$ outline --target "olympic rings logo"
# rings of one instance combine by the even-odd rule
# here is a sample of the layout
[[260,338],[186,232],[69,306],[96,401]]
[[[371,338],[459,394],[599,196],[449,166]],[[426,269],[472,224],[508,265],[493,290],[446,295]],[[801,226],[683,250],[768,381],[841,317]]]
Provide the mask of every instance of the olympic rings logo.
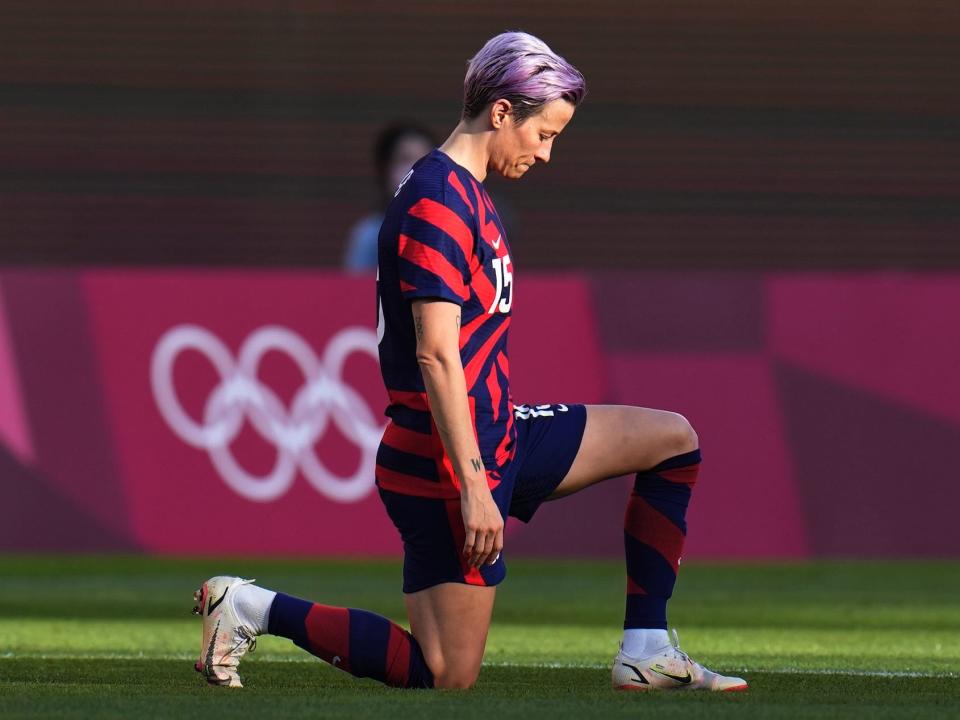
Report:
[[[315,490],[336,501],[347,503],[359,501],[373,489],[376,454],[383,431],[363,397],[341,379],[346,359],[355,352],[365,352],[378,360],[377,338],[372,331],[361,327],[344,328],[330,340],[322,359],[318,359],[309,344],[293,331],[280,326],[265,326],[252,333],[244,342],[236,359],[220,339],[199,325],[179,325],[168,331],[158,342],[151,361],[151,383],[157,407],[173,432],[187,444],[207,451],[214,467],[229,487],[251,501],[270,502],[286,493],[294,482],[298,468]],[[174,386],[173,369],[178,355],[187,349],[201,353],[213,366],[222,380],[206,399],[202,422],[197,422],[183,409]],[[272,349],[291,357],[306,381],[293,399],[289,410],[281,399],[258,379],[257,372],[263,356]],[[272,470],[264,476],[253,476],[239,464],[229,448],[247,419],[261,436],[276,447],[279,454]],[[314,445],[332,423],[361,450],[361,460],[355,474],[342,478],[331,473],[317,456]]]

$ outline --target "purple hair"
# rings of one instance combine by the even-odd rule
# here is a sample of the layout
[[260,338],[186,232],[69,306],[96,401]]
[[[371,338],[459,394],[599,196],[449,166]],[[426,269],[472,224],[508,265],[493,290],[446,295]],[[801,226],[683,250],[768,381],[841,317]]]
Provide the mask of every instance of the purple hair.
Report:
[[577,106],[586,95],[586,85],[582,74],[566,60],[555,53],[539,38],[524,32],[506,32],[491,38],[469,62],[464,84],[463,117],[468,120],[477,117],[491,103],[499,99],[506,99],[511,103],[515,122],[519,124],[538,112],[544,104],[562,98]]

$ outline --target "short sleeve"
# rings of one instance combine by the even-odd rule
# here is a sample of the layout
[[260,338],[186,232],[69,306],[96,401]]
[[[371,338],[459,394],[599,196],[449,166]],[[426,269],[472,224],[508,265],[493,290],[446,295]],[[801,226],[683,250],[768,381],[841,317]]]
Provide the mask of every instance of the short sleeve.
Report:
[[410,206],[400,224],[398,248],[400,289],[404,299],[436,297],[461,305],[469,299],[470,266],[475,244],[474,233],[469,216],[464,217],[458,209],[445,203],[444,192],[440,191],[418,199]]

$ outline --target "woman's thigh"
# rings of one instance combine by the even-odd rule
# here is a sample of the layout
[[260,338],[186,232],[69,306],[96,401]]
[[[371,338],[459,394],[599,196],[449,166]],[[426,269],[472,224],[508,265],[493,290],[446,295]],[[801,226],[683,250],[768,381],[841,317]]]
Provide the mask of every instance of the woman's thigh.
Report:
[[405,596],[407,611],[412,633],[419,643],[425,659],[434,675],[435,688],[466,688],[472,686],[479,674],[494,604],[496,587],[478,586],[459,583],[443,583]]
[[587,405],[586,424],[578,453],[567,475],[549,498],[556,499],[578,491],[603,480],[649,469],[669,458],[698,448],[698,437],[684,416],[672,412],[638,407],[605,405]]

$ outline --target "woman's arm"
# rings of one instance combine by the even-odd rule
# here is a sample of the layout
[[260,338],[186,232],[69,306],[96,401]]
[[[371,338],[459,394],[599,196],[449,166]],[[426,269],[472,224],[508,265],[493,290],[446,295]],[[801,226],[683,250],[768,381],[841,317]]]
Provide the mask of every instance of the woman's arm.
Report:
[[481,458],[470,412],[466,384],[459,348],[461,308],[456,304],[440,300],[413,300],[412,309],[417,340],[417,360],[423,376],[433,418],[439,432],[441,440],[461,485],[461,506],[466,537],[463,552],[471,565],[478,567],[486,562],[494,562],[502,550],[504,522],[490,492]]

